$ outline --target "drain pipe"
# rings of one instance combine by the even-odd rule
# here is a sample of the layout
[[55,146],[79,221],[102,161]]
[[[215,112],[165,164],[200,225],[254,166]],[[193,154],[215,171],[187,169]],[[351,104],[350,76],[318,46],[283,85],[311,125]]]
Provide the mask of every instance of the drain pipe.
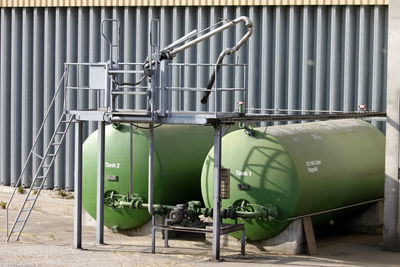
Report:
[[154,129],[154,123],[150,123],[149,126],[149,149],[148,168],[148,211],[150,215],[154,216],[153,205],[153,151],[154,145],[153,147]]

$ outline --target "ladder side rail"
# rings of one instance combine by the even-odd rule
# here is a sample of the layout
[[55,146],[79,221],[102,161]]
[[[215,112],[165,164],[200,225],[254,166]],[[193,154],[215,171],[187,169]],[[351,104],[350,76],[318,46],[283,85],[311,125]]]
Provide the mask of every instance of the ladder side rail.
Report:
[[[50,141],[43,158],[40,163],[38,169],[35,174],[34,178],[27,194],[14,222],[10,232],[7,236],[7,243],[11,236],[19,218],[29,198],[34,184],[38,177],[39,173],[42,169],[47,156],[50,149],[53,145],[53,142],[55,139],[56,134],[59,128],[64,117],[65,113],[63,113],[55,128],[55,130]],[[43,177],[37,193],[26,217],[20,229],[16,240],[18,240],[21,233],[26,223],[27,219],[28,219],[43,186],[46,178],[55,159],[57,155],[61,145],[58,145],[50,163],[50,167],[47,168],[43,174]],[[67,123],[67,127],[65,130],[65,132],[68,130],[70,125],[72,121],[72,117]],[[65,136],[64,132],[60,140],[61,144]]]
[[[13,191],[6,206],[6,233],[8,237],[8,223],[9,225],[8,218],[8,211],[15,194],[18,187],[17,185],[20,183],[29,161],[32,157],[32,155],[38,141],[40,135],[43,130],[45,124],[49,115],[51,109],[60,90],[61,86],[61,84],[64,78],[67,71],[64,71],[63,75],[61,78],[54,95],[46,112],[45,116],[36,136],[33,143],[32,147],[28,156],[21,171],[20,175],[16,183]],[[34,181],[32,181],[33,185]]]

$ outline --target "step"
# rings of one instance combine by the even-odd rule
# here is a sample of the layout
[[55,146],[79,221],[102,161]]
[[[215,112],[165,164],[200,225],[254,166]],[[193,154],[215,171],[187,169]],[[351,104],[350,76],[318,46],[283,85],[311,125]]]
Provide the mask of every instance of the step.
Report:
[[63,132],[56,132],[56,134],[63,135],[67,132],[65,131],[61,131]]
[[52,157],[56,155],[57,154],[47,154],[46,157]]
[[53,165],[42,165],[42,168],[48,168],[52,166]]

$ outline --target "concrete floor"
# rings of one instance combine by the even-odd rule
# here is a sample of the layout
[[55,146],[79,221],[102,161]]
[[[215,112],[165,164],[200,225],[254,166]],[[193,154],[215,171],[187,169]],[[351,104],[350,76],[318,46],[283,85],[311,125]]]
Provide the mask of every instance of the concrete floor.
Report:
[[[320,253],[316,256],[300,255],[296,256],[265,252],[253,246],[247,246],[247,255],[242,257],[238,247],[230,248],[222,248],[221,253],[223,261],[218,263],[210,261],[211,251],[211,244],[207,244],[200,239],[185,240],[171,239],[169,248],[162,248],[163,242],[159,237],[157,241],[157,254],[153,255],[150,252],[151,239],[150,235],[130,237],[105,231],[105,239],[106,245],[99,246],[95,245],[95,227],[83,227],[83,250],[76,250],[72,248],[73,232],[73,221],[72,214],[73,200],[60,198],[56,193],[46,192],[41,195],[19,241],[13,241],[8,243],[0,242],[0,266],[142,266],[244,266],[255,266],[259,265],[270,266],[400,266],[400,253],[382,252],[382,236],[376,235],[352,234],[345,233],[325,235],[316,239]],[[5,240],[5,210],[0,208],[0,240]],[[10,194],[10,188],[0,186],[0,201],[7,201]],[[10,213],[12,219],[16,215],[18,204],[24,195],[19,195]]]

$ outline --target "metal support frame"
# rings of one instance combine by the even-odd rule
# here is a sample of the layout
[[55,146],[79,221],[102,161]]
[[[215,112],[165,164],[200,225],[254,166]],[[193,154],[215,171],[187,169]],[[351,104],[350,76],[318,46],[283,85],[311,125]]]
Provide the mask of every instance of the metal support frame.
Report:
[[[206,226],[212,226],[213,222],[205,222],[205,228],[199,227],[193,227],[174,225],[169,225],[167,220],[164,225],[153,225],[153,231],[158,230],[164,231],[164,246],[165,248],[169,247],[168,240],[168,231],[197,233],[197,234],[201,233],[205,234],[212,233],[212,229],[210,229]],[[220,224],[220,234],[222,235],[238,231],[241,231],[241,255],[244,256],[245,254],[245,231],[244,224],[240,224],[234,223],[236,224]],[[152,246],[152,250],[155,254],[155,239],[153,239]]]
[[213,126],[214,128],[214,163],[213,200],[213,231],[212,254],[212,260],[220,260],[220,251],[221,219],[221,215],[220,211],[221,207],[221,196],[220,198],[221,190],[220,176],[221,164],[222,137],[226,132],[230,126],[229,124],[217,124]]
[[101,120],[98,124],[98,144],[97,167],[97,190],[96,223],[96,244],[101,245],[99,244],[104,244],[104,180],[105,152],[105,122]]
[[75,124],[75,153],[74,176],[74,236],[73,247],[76,249],[82,249],[82,132],[83,122],[80,121]]

